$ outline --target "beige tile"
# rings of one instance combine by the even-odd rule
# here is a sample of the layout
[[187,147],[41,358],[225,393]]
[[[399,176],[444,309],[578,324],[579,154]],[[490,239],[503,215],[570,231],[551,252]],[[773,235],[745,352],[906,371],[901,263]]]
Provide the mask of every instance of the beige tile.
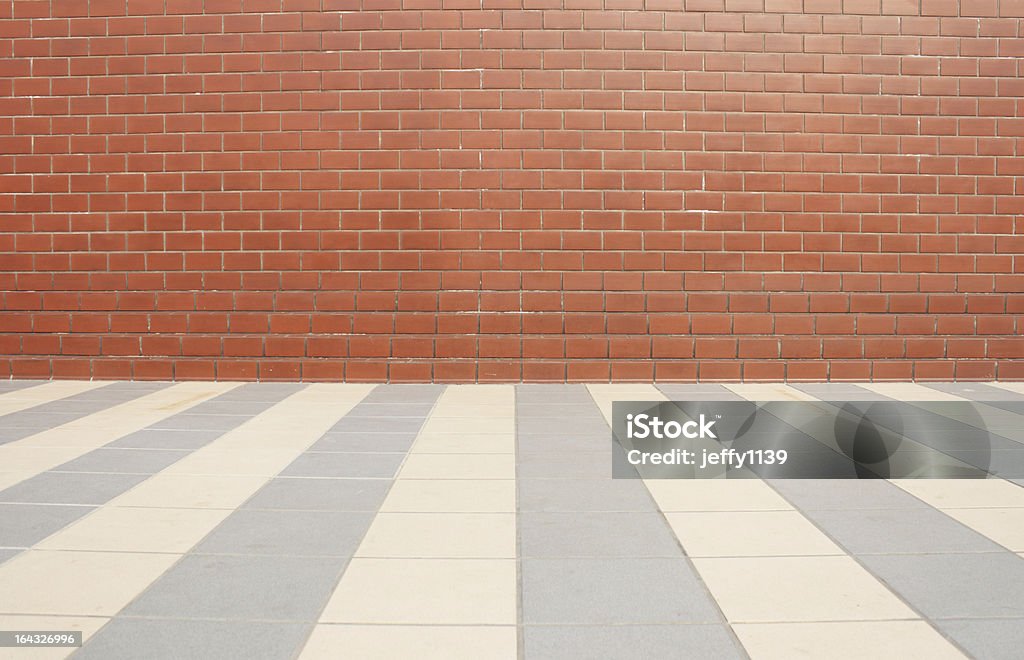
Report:
[[515,430],[515,422],[513,418],[507,417],[501,418],[479,417],[439,417],[431,416],[422,427],[422,433],[470,434],[501,433],[512,434]]
[[1024,551],[1024,508],[968,508],[966,509],[943,509],[945,513],[990,539],[1015,552]]
[[1,490],[25,480],[37,474],[36,472],[0,472],[0,490]]
[[230,514],[228,510],[202,509],[121,508],[105,506],[43,540],[36,546],[38,549],[185,553],[197,543]]
[[1010,507],[1024,507],[1024,488],[1002,479],[905,479],[892,481],[896,485],[934,507],[941,508]]
[[78,457],[83,453],[76,447],[24,446],[19,447],[11,447],[9,451],[3,453],[3,467],[5,471],[26,473],[34,475]]
[[[0,630],[11,631],[81,631],[83,640],[86,641],[110,620],[106,617],[31,616],[0,615]],[[53,647],[55,648],[0,648],[0,660],[54,660],[68,657],[77,649]]]
[[514,513],[378,513],[355,555],[360,557],[451,558],[516,558],[516,521]]
[[959,401],[964,399],[955,395],[943,392],[916,383],[876,382],[874,383],[858,383],[860,387],[878,394],[902,401]]
[[1020,394],[1024,394],[1024,382],[990,382],[985,384],[996,387]]
[[180,556],[174,554],[29,550],[0,565],[0,613],[90,615],[113,616],[170,567]]
[[656,480],[645,480],[645,484],[662,511],[747,511],[770,510],[792,510],[792,506],[773,489],[758,479]]
[[422,480],[400,479],[395,481],[380,511],[393,512],[423,512],[427,513],[464,512],[498,513],[515,511],[515,484],[513,480]]
[[515,450],[515,433],[452,434],[441,432],[421,432],[410,450],[410,454],[425,453],[474,453],[513,454]]
[[167,507],[190,508],[233,509],[243,503],[258,489],[268,481],[267,477],[260,476],[202,475],[175,475],[164,472],[150,478],[112,500],[107,506],[130,507]]
[[50,381],[19,390],[0,395],[0,415],[6,415],[36,406],[99,388],[109,383],[99,381]]
[[515,403],[480,403],[472,402],[464,403],[449,401],[440,401],[432,411],[429,417],[433,419],[438,418],[457,418],[490,419],[505,418],[514,419],[516,415]]
[[515,399],[514,385],[494,384],[465,384],[463,385],[448,385],[438,400],[437,407],[443,406],[469,404],[488,404],[492,405],[501,404],[514,405]]
[[424,479],[510,479],[515,478],[515,463],[514,456],[510,454],[436,454],[416,453],[407,457],[399,473],[399,478]]
[[272,477],[289,465],[301,451],[297,449],[280,449],[252,448],[248,450],[237,449],[231,450],[215,442],[192,453],[165,469],[161,474],[186,475],[232,475]]
[[766,383],[743,383],[741,384],[724,384],[726,389],[750,401],[812,401],[818,399],[806,393],[784,384]]
[[351,561],[320,620],[329,623],[460,624],[515,624],[517,595],[515,559],[376,559],[356,558]]
[[792,660],[798,658],[828,658],[832,660],[874,660],[880,658],[898,658],[908,660],[952,660],[966,657],[925,621],[874,621],[863,622],[736,624],[732,627],[753,660]]
[[315,628],[299,660],[315,660],[339,658],[339,649],[344,649],[346,657],[359,658],[366,660],[391,660],[397,658],[416,658],[420,660],[443,660],[481,658],[497,660],[514,660],[517,656],[517,632],[515,626],[412,626],[382,625],[372,626],[321,624]]
[[692,557],[724,557],[810,555],[846,555],[843,551],[801,514],[796,511],[760,511],[756,512],[724,512],[668,513],[666,517],[688,555]]
[[614,401],[662,401],[667,399],[663,393],[654,386],[649,384],[588,384],[587,387],[593,399],[599,408],[606,421],[611,422]]
[[851,557],[815,557],[699,558],[692,561],[730,622],[769,622],[898,619],[916,617],[914,613]]

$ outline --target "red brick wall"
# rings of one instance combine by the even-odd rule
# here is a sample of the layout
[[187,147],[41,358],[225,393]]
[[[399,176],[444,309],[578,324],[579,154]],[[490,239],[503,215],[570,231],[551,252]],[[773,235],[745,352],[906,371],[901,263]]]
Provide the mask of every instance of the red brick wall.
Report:
[[0,3],[0,376],[30,377],[420,380],[1021,379],[1024,375],[1024,99],[1024,0],[14,0]]

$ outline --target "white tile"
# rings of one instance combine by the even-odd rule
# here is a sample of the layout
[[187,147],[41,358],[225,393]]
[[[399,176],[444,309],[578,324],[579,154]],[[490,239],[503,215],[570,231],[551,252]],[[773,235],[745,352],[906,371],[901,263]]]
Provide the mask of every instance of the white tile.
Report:
[[477,512],[488,513],[515,512],[515,482],[511,480],[424,480],[400,479],[395,481],[387,497],[381,507],[381,511],[394,512]]
[[49,614],[113,616],[146,588],[180,557],[174,554],[29,550],[0,565],[0,614]]
[[355,555],[360,557],[451,558],[516,558],[516,521],[514,513],[393,513],[381,512],[375,518]]
[[759,660],[791,660],[795,658],[828,658],[832,660],[874,660],[878,658],[894,658],[928,660],[946,660],[961,659],[966,657],[925,621],[873,621],[866,622],[769,623],[765,624],[734,624],[733,629],[752,658]]
[[645,484],[662,511],[746,511],[769,510],[792,510],[792,506],[773,489],[762,481],[754,479],[697,479],[691,480],[673,479],[655,480],[645,480]]
[[514,456],[510,454],[435,454],[415,453],[407,457],[399,473],[399,478],[424,479],[510,479],[515,478],[515,463]]
[[269,480],[264,476],[211,475],[178,475],[162,472],[146,480],[111,501],[107,506],[130,507],[160,507],[234,509],[246,501],[251,495]]
[[516,624],[517,594],[515,559],[375,559],[355,558],[350,563],[321,617],[322,622],[333,623],[461,624]]
[[443,626],[353,625],[319,624],[314,630],[299,660],[315,660],[338,657],[339,649],[344,649],[345,656],[367,660],[392,660],[396,658],[416,658],[420,660],[449,660],[457,658],[486,658],[496,660],[515,660],[517,656],[517,632],[515,626]]
[[106,506],[96,510],[40,542],[36,547],[40,549],[139,552],[156,552],[185,553],[204,537],[229,515],[231,511],[212,509],[182,509],[122,508]]
[[698,558],[693,560],[696,568],[730,622],[766,622],[898,619],[911,618],[917,616],[881,583],[850,557],[828,557]]
[[669,513],[665,515],[687,554],[692,557],[720,557],[830,555],[846,555],[843,551],[798,511],[758,511],[754,512],[725,512]]
[[904,479],[892,481],[896,485],[930,505],[937,508],[1016,507],[1024,507],[1024,488],[1002,479]]

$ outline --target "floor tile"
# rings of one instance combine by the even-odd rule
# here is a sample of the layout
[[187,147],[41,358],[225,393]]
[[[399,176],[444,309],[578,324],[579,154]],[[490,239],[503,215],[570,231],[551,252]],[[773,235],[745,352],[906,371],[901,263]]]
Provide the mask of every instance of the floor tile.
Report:
[[640,480],[616,479],[598,479],[555,480],[545,479],[520,479],[519,484],[519,507],[521,511],[559,511],[563,512],[586,511],[594,512],[599,511],[611,512],[620,511],[653,511],[655,506],[649,494]]
[[158,580],[125,609],[124,616],[174,618],[186,611],[191,618],[250,619],[284,621],[314,621],[347,560],[339,558],[306,558],[271,556],[188,555]]
[[402,558],[516,558],[516,515],[509,513],[379,513],[374,519],[355,555],[361,557]]
[[328,433],[310,447],[310,452],[405,452],[409,450],[416,438],[416,433],[411,432],[401,433],[384,432],[376,433],[342,432],[338,433]]
[[[0,615],[0,630],[10,631],[14,630],[33,631],[81,631],[83,640],[87,641],[110,620],[108,617],[15,615]],[[44,660],[64,658],[77,649],[67,647],[55,647],[51,648],[36,648],[32,649],[0,648],[0,660]]]
[[661,510],[668,512],[673,511],[740,511],[763,510],[788,510],[793,507],[763,482],[755,479],[707,480],[694,480],[645,480],[644,483]]
[[1005,619],[963,619],[943,620],[936,623],[940,629],[958,643],[969,653],[975,657],[987,660],[1019,660],[1024,642],[1024,619],[1015,618]]
[[733,622],[864,620],[912,618],[915,614],[850,557],[815,557],[694,558],[694,564],[729,620]]
[[172,554],[141,553],[83,552],[29,550],[0,566],[0,613],[15,614],[49,614],[113,616],[148,585],[170,567],[179,558]]
[[377,432],[388,433],[417,433],[423,424],[423,419],[419,417],[354,417],[347,415],[331,428],[331,432],[363,433],[370,434]]
[[308,452],[299,456],[281,472],[281,476],[301,477],[358,478],[392,478],[401,464],[404,455],[395,453],[316,453]]
[[0,564],[2,564],[6,561],[21,553],[22,551],[21,549],[13,548],[0,548]]
[[249,660],[258,658],[286,660],[293,657],[305,640],[311,624],[274,622],[115,618],[101,630],[74,656],[75,660],[132,660],[138,658],[157,660],[177,660],[183,658],[216,658],[220,660]]
[[489,453],[510,454],[515,452],[515,435],[508,433],[451,434],[444,432],[431,433],[425,432],[419,435],[410,450],[411,454],[422,453]]
[[304,511],[270,511],[243,509],[234,512],[206,537],[193,551],[198,554],[227,554],[338,557],[349,557],[354,552],[371,521],[372,514],[365,512]]
[[110,506],[166,507],[171,506],[182,508],[219,508],[232,509],[240,505],[267,481],[267,477],[255,476],[221,475],[177,475],[160,473],[144,481],[125,493],[111,500]]
[[999,546],[943,513],[933,509],[892,509],[878,510],[813,511],[806,514],[852,554],[934,553],[939,552],[992,552],[1002,550]]
[[521,557],[681,557],[681,549],[661,514],[652,512],[606,513],[574,513],[523,512],[517,516],[521,541]]
[[834,480],[812,479],[777,479],[770,481],[770,486],[775,489],[795,506],[802,510],[899,509],[926,509],[927,505],[890,482],[882,479],[856,479]]
[[109,443],[108,447],[148,449],[195,450],[210,443],[222,434],[220,431],[181,430],[142,429]]
[[911,555],[865,555],[861,559],[868,569],[885,581],[908,602],[929,618],[992,617],[1024,617],[1024,592],[1019,588],[1024,582],[1024,559],[1012,553]]
[[877,658],[913,658],[941,660],[961,659],[966,657],[925,621],[882,621],[858,622],[735,624],[733,628],[752,658],[771,660],[790,660],[797,657],[826,658],[837,660],[871,660]]
[[805,555],[843,555],[843,551],[797,511],[758,511],[754,512],[676,512],[665,515],[687,554],[692,557],[794,556]]
[[152,474],[162,470],[187,455],[187,451],[148,449],[127,449],[103,447],[92,451],[76,459],[55,467],[55,471],[66,472],[70,471],[85,472]]
[[685,559],[680,558],[638,558],[625,563],[620,559],[555,559],[525,558],[521,560],[523,624],[610,624],[621,625],[637,623],[712,623],[720,621],[719,615]]
[[244,504],[242,508],[277,510],[365,511],[374,512],[378,510],[391,485],[391,481],[384,479],[323,479],[278,477],[272,480],[263,487]]
[[612,458],[609,451],[597,452],[557,452],[521,452],[517,456],[516,470],[519,478],[598,479],[611,477],[612,471]]
[[325,609],[320,621],[331,623],[465,624],[514,624],[516,620],[516,569],[514,559],[379,559],[355,558],[348,566],[337,589]]
[[1014,552],[1024,552],[1024,508],[974,508],[970,509],[943,509],[944,513],[952,517],[993,541]]
[[515,475],[515,460],[512,455],[504,454],[415,454],[407,457],[399,473],[399,478],[412,479],[513,479]]
[[535,660],[561,660],[565,658],[614,658],[618,660],[642,660],[652,658],[678,658],[682,657],[727,659],[743,657],[725,626],[700,624],[677,625],[551,626],[526,626],[524,632],[525,657]]
[[121,494],[146,479],[147,475],[50,472],[45,472],[8,488],[0,492],[0,502],[16,502],[62,504],[100,505]]
[[29,547],[72,523],[92,511],[92,507],[37,504],[0,504],[0,542],[0,547]]
[[228,511],[211,509],[182,509],[122,508],[107,506],[96,510],[77,522],[59,531],[39,544],[39,549],[62,550],[74,550],[185,553],[228,516]]
[[930,505],[941,508],[1000,507],[1024,507],[1024,487],[1012,483],[1001,479],[907,479],[892,482],[908,492],[920,498]]
[[392,512],[423,512],[427,513],[464,512],[469,513],[514,512],[516,507],[515,484],[514,480],[423,480],[401,479],[395,482],[381,507],[381,511]]
[[342,648],[352,657],[367,660],[391,660],[395,658],[416,658],[420,660],[448,660],[452,658],[487,658],[495,660],[515,660],[517,656],[517,634],[514,626],[445,626],[355,625],[321,624],[316,627],[299,658],[303,660],[316,660],[332,657]]

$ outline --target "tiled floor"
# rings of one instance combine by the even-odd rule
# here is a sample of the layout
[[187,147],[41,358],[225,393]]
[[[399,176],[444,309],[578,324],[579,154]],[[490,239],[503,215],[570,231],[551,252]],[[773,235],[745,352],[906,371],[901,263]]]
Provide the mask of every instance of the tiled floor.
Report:
[[[1024,388],[1019,384],[648,385],[427,385],[11,382],[0,382],[0,630],[82,630],[86,641],[75,658],[539,658],[1020,658],[1024,640],[1024,487],[1004,480],[752,480],[708,481],[611,479],[610,414],[615,400],[985,400],[1005,405],[1007,429],[1024,429]],[[66,658],[72,649],[6,649],[0,658]]]

